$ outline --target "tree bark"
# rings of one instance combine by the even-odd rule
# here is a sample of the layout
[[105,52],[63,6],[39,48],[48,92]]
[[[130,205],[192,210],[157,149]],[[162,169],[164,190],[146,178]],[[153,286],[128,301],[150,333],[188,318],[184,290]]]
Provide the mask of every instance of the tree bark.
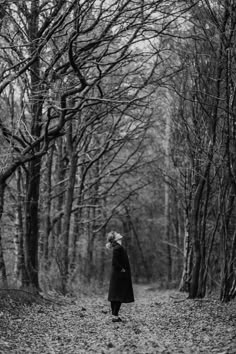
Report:
[[189,292],[190,288],[190,284],[192,269],[192,247],[189,232],[189,223],[188,218],[186,215],[185,226],[184,224],[185,229],[184,236],[184,259],[183,270],[181,279],[179,287],[179,290],[185,292]]
[[189,297],[194,298],[198,296],[199,280],[200,270],[202,258],[201,249],[200,237],[199,222],[199,217],[200,205],[205,184],[206,179],[208,175],[211,164],[211,161],[209,161],[205,169],[204,175],[200,177],[195,193],[193,197],[193,202],[191,211],[190,232],[192,242],[193,250],[193,265],[191,279]]
[[44,219],[45,220],[44,227],[44,233],[43,231],[44,237],[42,238],[43,252],[43,257],[44,267],[46,271],[50,268],[51,258],[49,258],[49,246],[50,242],[49,241],[51,231],[51,220],[52,198],[52,167],[53,163],[54,147],[49,151],[48,156],[47,166],[46,179],[46,201]]
[[71,216],[73,201],[77,167],[77,159],[78,161],[77,151],[71,155],[70,162],[68,177],[68,184],[66,192],[64,211],[64,220],[63,224],[62,233],[60,237],[60,256],[59,254],[61,271],[62,283],[62,290],[64,294],[67,292],[67,284],[69,273],[69,246],[70,224]]
[[3,248],[2,241],[2,222],[1,224],[4,208],[4,199],[5,185],[5,181],[1,181],[0,179],[0,274],[2,279],[2,283],[4,287],[8,287],[8,285],[6,269],[4,258]]
[[23,213],[23,209],[22,211],[24,201],[22,195],[23,192],[21,187],[22,179],[21,169],[20,168],[16,171],[17,185],[17,199],[15,223],[15,235],[14,239],[15,251],[15,266],[14,273],[16,280],[17,285],[21,287],[22,285],[22,280],[25,279],[26,275],[25,263],[24,256],[24,246],[23,239],[24,241]]
[[[39,291],[38,256],[39,226],[39,204],[40,182],[41,157],[38,157],[29,162],[26,181],[26,187],[25,228],[24,247],[26,271],[26,277],[23,281],[23,286],[29,287],[34,291]],[[40,78],[40,58],[37,54],[35,61],[31,66],[30,77],[31,82],[30,83],[30,100],[32,121],[31,126],[31,133],[32,137],[39,138],[41,131],[42,107],[43,103],[42,88]],[[31,2],[31,12],[30,17],[28,20],[28,32],[31,43],[30,52],[32,56],[36,54],[38,49],[37,46],[37,38],[39,23],[39,0],[35,0]],[[40,146],[35,147],[35,153],[40,150]]]

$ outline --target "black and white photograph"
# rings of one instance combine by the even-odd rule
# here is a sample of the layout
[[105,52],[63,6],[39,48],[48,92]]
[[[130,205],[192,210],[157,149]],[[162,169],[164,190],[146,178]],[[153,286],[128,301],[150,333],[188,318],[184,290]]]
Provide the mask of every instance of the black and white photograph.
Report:
[[236,354],[236,0],[0,0],[0,354]]

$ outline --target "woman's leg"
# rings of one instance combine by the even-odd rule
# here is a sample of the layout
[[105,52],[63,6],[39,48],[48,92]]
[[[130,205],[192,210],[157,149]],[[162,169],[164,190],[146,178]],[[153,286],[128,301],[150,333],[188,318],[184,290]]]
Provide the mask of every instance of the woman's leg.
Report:
[[114,301],[111,301],[111,305],[112,315],[114,312]]
[[118,316],[121,305],[121,302],[116,301],[111,303],[114,303],[110,306],[112,306],[112,313],[114,316]]

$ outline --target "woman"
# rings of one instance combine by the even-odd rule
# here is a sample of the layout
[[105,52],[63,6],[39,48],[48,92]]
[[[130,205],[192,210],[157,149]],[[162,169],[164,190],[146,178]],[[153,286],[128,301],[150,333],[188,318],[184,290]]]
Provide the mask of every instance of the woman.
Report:
[[112,231],[108,234],[106,247],[113,250],[112,264],[112,268],[109,288],[108,299],[111,303],[112,317],[112,322],[118,322],[122,321],[118,315],[122,303],[129,303],[134,301],[133,289],[132,284],[130,266],[128,256],[124,248],[122,247],[121,242],[122,236],[116,232]]

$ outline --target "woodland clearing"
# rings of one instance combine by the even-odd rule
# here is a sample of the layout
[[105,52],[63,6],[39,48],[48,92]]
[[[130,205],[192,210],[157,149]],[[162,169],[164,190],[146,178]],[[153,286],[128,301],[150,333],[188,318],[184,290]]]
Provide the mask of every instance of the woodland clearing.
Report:
[[208,297],[202,300],[191,300],[184,294],[174,290],[161,290],[154,286],[147,286],[135,285],[135,302],[131,304],[122,304],[120,314],[124,322],[112,323],[111,318],[109,304],[106,299],[106,295],[84,294],[75,299],[58,296],[56,301],[37,302],[31,305],[18,303],[9,297],[5,306],[0,301],[0,354],[19,354],[23,353],[42,354],[49,354],[118,353],[146,354],[150,353],[199,354],[197,353],[236,354],[236,301],[225,304],[213,297]]

